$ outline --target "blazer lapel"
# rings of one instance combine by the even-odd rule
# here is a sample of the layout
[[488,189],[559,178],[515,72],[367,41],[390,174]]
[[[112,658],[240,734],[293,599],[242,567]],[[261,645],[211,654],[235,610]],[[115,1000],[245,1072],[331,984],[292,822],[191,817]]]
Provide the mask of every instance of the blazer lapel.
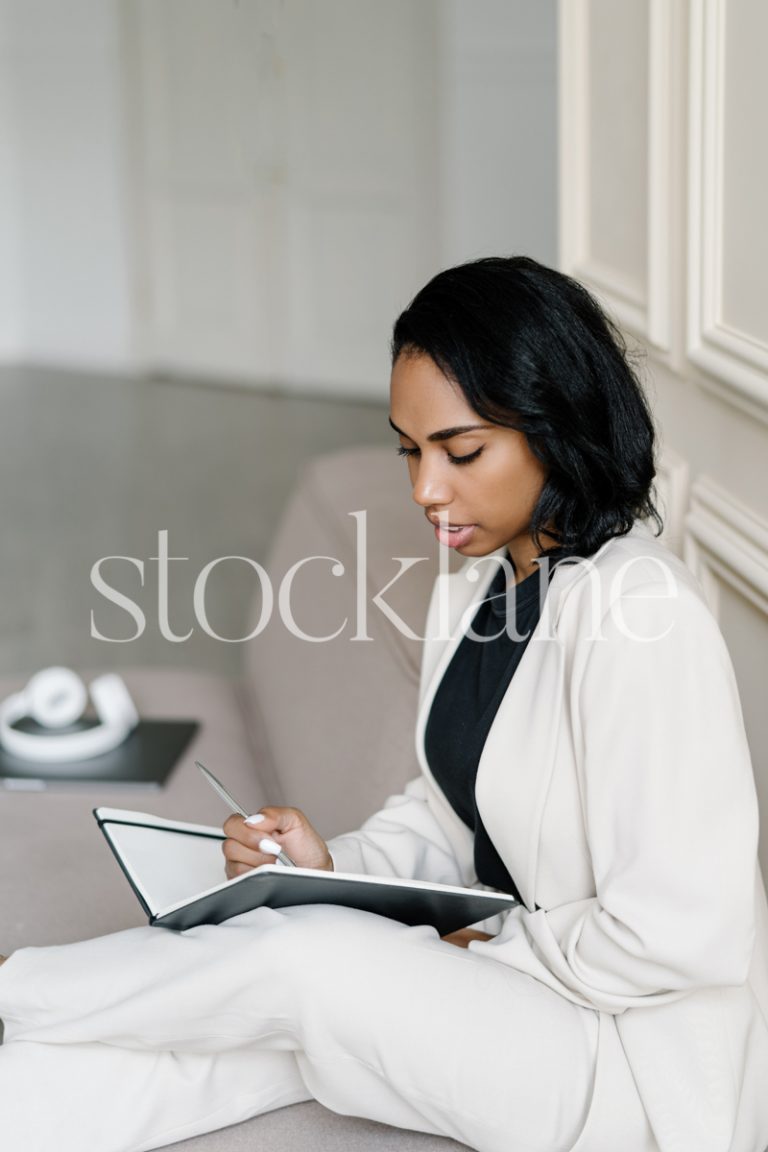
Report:
[[[557,632],[561,611],[570,588],[595,570],[595,562],[613,545],[610,539],[591,557],[589,563],[565,563],[555,568],[541,617],[493,721],[480,758],[476,782],[477,808],[489,835],[516,884],[525,905],[531,912],[536,906],[536,881],[543,814],[554,768],[563,713],[565,654],[563,640]],[[634,534],[647,535],[648,531],[641,523],[633,529]]]
[[[541,824],[554,765],[563,710],[565,653],[557,628],[567,591],[589,571],[603,551],[611,547],[609,540],[592,557],[589,565],[563,564],[553,574],[541,617],[490,728],[479,763],[476,784],[478,810],[489,835],[516,884],[527,909],[534,910]],[[447,581],[449,640],[428,639],[424,654],[426,670],[416,728],[416,751],[422,771],[439,794],[443,795],[427,764],[424,739],[429,712],[441,679],[474,614],[472,610],[484,596],[498,567],[490,562],[473,589],[467,577],[472,565],[442,579]],[[490,555],[502,558],[507,550],[501,549]],[[632,532],[648,534],[642,524]]]
[[562,713],[564,656],[561,642],[551,635],[538,637],[536,628],[491,726],[479,763],[476,784],[476,798],[479,812],[487,831],[515,882],[527,909],[534,910],[541,822],[554,764]]

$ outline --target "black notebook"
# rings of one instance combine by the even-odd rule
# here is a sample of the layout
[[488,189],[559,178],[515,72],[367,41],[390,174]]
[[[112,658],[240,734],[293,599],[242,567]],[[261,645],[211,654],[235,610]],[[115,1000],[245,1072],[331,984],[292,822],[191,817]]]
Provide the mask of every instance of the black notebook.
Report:
[[180,930],[200,924],[219,923],[262,905],[275,908],[306,904],[336,904],[373,912],[411,925],[432,924],[442,936],[503,911],[518,903],[513,897],[486,891],[430,883],[268,864],[227,881],[221,843],[226,838],[219,828],[162,819],[145,813],[99,807],[93,814],[149,919],[149,924]]
[[[125,740],[112,751],[83,760],[54,763],[46,763],[15,757],[0,746],[0,787],[10,790],[36,790],[96,783],[138,787],[161,787],[200,726],[195,720],[141,720]],[[27,718],[16,725],[20,730],[39,734],[42,742],[50,732]],[[93,722],[82,722],[67,728],[57,730],[57,736],[91,727]]]

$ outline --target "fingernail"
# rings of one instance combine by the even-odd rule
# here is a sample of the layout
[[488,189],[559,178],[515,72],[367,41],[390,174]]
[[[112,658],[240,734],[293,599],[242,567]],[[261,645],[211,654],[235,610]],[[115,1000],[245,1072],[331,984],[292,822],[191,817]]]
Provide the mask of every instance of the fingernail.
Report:
[[251,825],[255,825],[261,823],[266,817],[262,814],[258,813],[253,815],[252,815],[245,818],[245,823]]
[[277,843],[270,839],[264,838],[259,843],[259,849],[262,853],[269,854],[278,855],[282,849]]

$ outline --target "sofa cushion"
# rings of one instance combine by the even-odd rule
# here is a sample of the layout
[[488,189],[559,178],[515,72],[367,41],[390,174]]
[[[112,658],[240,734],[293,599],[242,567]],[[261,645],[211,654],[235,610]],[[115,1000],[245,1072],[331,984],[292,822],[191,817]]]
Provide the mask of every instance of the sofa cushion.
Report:
[[[352,622],[337,641],[317,645],[293,636],[278,618],[246,648],[246,674],[242,684],[202,673],[135,668],[122,673],[141,716],[198,719],[202,728],[162,790],[96,785],[36,793],[0,791],[0,953],[31,944],[65,943],[145,923],[143,912],[97,828],[91,812],[98,804],[142,810],[171,818],[214,824],[224,822],[226,810],[192,765],[196,757],[209,765],[243,803],[255,810],[267,803],[286,802],[303,807],[325,837],[356,826],[417,772],[413,742],[421,644],[389,623],[369,601],[398,571],[394,556],[428,557],[405,575],[385,597],[396,613],[419,634],[437,567],[435,544],[420,512],[411,506],[404,469],[391,450],[359,449],[311,463],[282,522],[268,568],[275,590],[291,565],[307,556],[333,555],[345,566],[344,578],[337,578],[318,560],[297,575],[293,600],[297,623],[310,634],[332,631],[347,614]],[[334,1113],[309,1101],[175,1145],[193,1152],[248,1152],[267,1145],[274,1152],[310,1145],[315,1152],[459,1152],[463,1144]],[[356,588],[356,522],[348,512],[367,510],[367,554],[368,640],[353,641]],[[0,699],[22,686],[18,680],[0,681]]]
[[282,1108],[237,1125],[178,1143],[172,1147],[187,1152],[255,1152],[267,1148],[272,1152],[294,1152],[299,1147],[309,1148],[314,1152],[462,1152],[466,1152],[466,1146],[447,1138],[404,1130],[368,1120],[333,1113],[316,1102],[312,1101]]
[[[267,566],[276,604],[268,627],[245,646],[245,692],[248,713],[266,743],[269,762],[262,767],[279,792],[279,801],[301,807],[326,838],[356,827],[418,772],[414,738],[423,630],[430,593],[437,571],[437,545],[421,510],[413,505],[405,468],[393,450],[375,447],[348,450],[310,462],[283,517]],[[297,571],[290,603],[295,623],[308,635],[328,636],[347,623],[333,641],[313,642],[295,635],[277,610],[278,590],[287,571],[309,557],[331,557],[308,561]],[[372,600],[399,572],[397,557],[421,558],[383,596],[398,618],[393,623]],[[361,520],[350,513],[366,511],[365,566],[359,560]],[[261,610],[261,599],[254,605],[253,628]],[[365,616],[358,612],[360,596],[365,602]],[[333,559],[344,566],[333,573]]]

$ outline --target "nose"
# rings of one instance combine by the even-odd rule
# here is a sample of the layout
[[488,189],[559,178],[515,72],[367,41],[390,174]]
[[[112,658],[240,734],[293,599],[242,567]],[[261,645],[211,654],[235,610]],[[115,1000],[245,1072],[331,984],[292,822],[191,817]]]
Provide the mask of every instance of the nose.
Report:
[[419,505],[423,507],[441,507],[450,504],[452,497],[452,487],[449,480],[439,462],[423,454],[420,458],[413,461],[411,474],[412,486],[412,498]]

